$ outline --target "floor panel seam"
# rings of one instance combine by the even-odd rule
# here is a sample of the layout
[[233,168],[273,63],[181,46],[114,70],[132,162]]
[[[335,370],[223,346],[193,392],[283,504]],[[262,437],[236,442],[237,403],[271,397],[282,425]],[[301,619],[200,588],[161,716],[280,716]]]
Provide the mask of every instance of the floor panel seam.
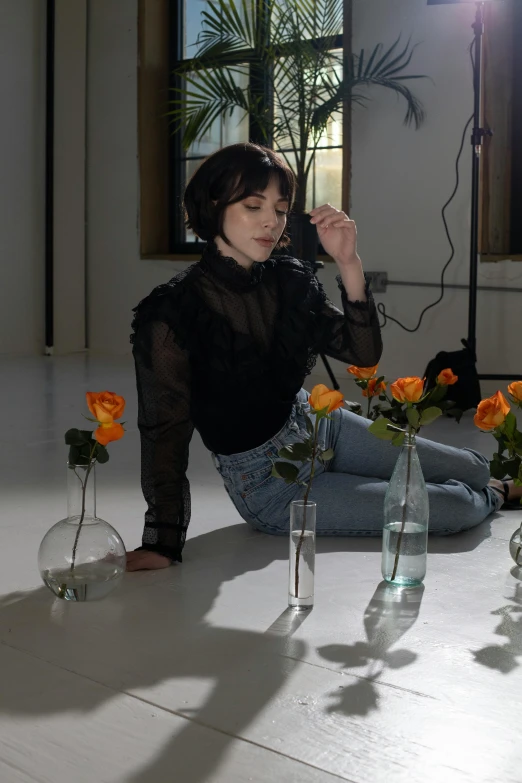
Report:
[[432,695],[410,689],[367,676],[355,674],[351,672],[346,672],[342,670],[332,668],[326,665],[314,662],[304,660],[282,653],[276,653],[280,656],[306,665],[321,669],[344,676],[352,677],[358,680],[371,682],[378,685],[425,698],[436,701],[442,701],[439,699]]
[[126,690],[120,690],[95,679],[53,662],[4,641],[0,641],[0,645],[24,654],[56,669],[61,670],[106,689],[114,693],[124,695],[137,701],[167,714],[175,716],[217,733],[259,748],[265,751],[326,774],[333,779],[349,783],[358,783],[355,780],[338,775],[308,762],[283,753],[275,749],[266,746],[247,738],[237,735],[203,722],[179,712],[156,703]]

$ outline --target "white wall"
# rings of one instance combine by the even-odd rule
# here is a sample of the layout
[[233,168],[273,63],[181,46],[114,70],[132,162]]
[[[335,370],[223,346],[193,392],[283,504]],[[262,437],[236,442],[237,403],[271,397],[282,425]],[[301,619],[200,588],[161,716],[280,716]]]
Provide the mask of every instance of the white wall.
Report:
[[86,174],[86,84],[87,0],[55,0],[55,109],[54,168],[54,354],[60,354],[83,351],[86,344],[86,241],[85,218]]
[[[358,223],[361,254],[367,269],[387,271],[390,279],[437,282],[449,252],[439,212],[454,186],[454,163],[464,125],[472,110],[471,74],[468,47],[472,37],[473,5],[427,7],[426,0],[354,0],[354,49],[380,42],[390,44],[399,33],[420,43],[410,70],[432,77],[413,86],[426,105],[427,121],[419,132],[402,127],[403,105],[392,96],[375,90],[368,109],[355,108],[353,136],[353,216]],[[185,265],[138,260],[138,190],[136,92],[136,0],[90,0],[89,33],[88,174],[88,246],[91,349],[96,352],[119,353],[129,352],[128,335],[132,306],[156,284],[165,280]],[[381,366],[388,375],[422,373],[427,362],[439,349],[456,350],[467,331],[467,296],[465,291],[448,291],[442,304],[428,312],[419,331],[411,335],[391,323],[384,330],[385,351]],[[522,329],[522,311],[517,294],[480,293],[479,298],[478,349],[481,372],[521,372],[515,339]],[[449,221],[457,255],[446,278],[448,282],[467,283],[468,274],[470,147],[468,136],[462,162],[462,185],[449,211]],[[436,289],[390,287],[382,298],[389,313],[413,328],[423,307],[439,296]],[[522,275],[522,266],[509,263],[480,267],[480,283],[503,284]],[[320,275],[328,291],[336,300],[335,269],[331,265]]]
[[0,126],[0,148],[3,152],[0,181],[0,354],[24,354],[41,353],[44,346],[44,159],[45,107],[44,97],[45,77],[45,4],[39,0],[0,0],[0,98],[3,111]]
[[[427,6],[425,0],[354,0],[355,49],[377,41],[390,42],[401,32],[419,44],[410,72],[427,74],[432,79],[412,84],[425,105],[428,120],[418,133],[401,126],[402,107],[394,97],[375,91],[374,100],[366,111],[354,111],[353,214],[359,225],[361,252],[368,268],[383,269],[394,280],[437,282],[450,252],[439,212],[454,188],[454,165],[464,126],[473,109],[471,66],[468,48],[473,36],[474,5]],[[422,374],[427,361],[439,350],[455,350],[461,347],[459,339],[467,334],[467,292],[451,290],[440,305],[427,312],[419,331],[411,335],[391,323],[384,329],[385,351],[381,368],[390,374]],[[522,327],[520,294],[479,292],[477,328],[478,370],[485,373],[522,373],[517,337]],[[469,275],[469,243],[471,146],[467,132],[461,168],[461,188],[446,214],[457,253],[445,279],[449,282],[467,284]],[[390,287],[382,300],[389,313],[411,328],[416,326],[421,310],[438,297],[438,289]],[[497,265],[480,264],[479,285],[507,285],[518,278],[514,285],[522,286],[522,265],[508,262]],[[483,383],[483,392],[499,386],[499,382]]]
[[93,353],[116,354],[130,352],[129,338],[132,307],[156,285],[166,281],[187,264],[139,260],[138,163],[137,154],[137,0],[90,0],[88,26],[88,183],[88,251],[89,345]]

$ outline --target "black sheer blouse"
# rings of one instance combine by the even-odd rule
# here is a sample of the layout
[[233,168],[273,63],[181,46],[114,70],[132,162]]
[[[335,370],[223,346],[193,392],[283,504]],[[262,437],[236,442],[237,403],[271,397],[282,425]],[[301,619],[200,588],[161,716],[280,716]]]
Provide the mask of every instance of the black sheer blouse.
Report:
[[367,302],[349,302],[339,277],[344,313],[331,304],[307,263],[285,256],[254,264],[250,271],[220,254],[214,244],[208,244],[200,261],[154,290],[134,310],[132,342],[136,371],[138,402],[138,425],[141,437],[141,485],[147,505],[142,547],[180,561],[190,517],[190,491],[187,475],[189,444],[195,426],[207,448],[218,454],[240,453],[261,445],[279,431],[290,414],[292,403],[320,352],[347,363],[365,367],[377,364],[383,351],[376,308],[370,290],[366,290]]

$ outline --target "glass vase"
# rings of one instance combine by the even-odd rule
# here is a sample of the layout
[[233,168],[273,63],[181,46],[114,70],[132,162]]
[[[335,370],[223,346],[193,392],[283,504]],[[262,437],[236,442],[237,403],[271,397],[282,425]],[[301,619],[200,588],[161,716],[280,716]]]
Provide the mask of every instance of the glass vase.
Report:
[[46,534],[41,542],[38,554],[38,564],[42,580],[55,596],[64,600],[81,602],[101,599],[114,590],[120,582],[125,572],[126,562],[126,553],[123,541],[117,531],[107,522],[96,515],[96,471],[93,463],[88,474],[88,465],[67,465],[67,496],[68,516],[55,524]]
[[427,556],[427,543],[429,512],[429,499],[416,447],[415,435],[407,435],[399,456],[386,493],[384,504],[384,523],[382,553],[382,576],[387,582],[400,586],[416,586],[422,583],[426,574]]
[[522,566],[522,525],[518,528],[517,528],[511,537],[509,545],[510,553],[513,559],[517,566]]
[[316,538],[316,503],[308,501],[298,500],[292,502],[290,508],[290,542],[288,603],[289,607],[299,611],[305,611],[313,608]]

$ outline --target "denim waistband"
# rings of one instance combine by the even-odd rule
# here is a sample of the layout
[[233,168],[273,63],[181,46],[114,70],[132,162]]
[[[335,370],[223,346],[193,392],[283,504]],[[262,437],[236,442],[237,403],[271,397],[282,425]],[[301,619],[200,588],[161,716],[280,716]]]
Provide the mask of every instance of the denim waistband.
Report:
[[266,442],[255,448],[244,452],[227,455],[216,454],[212,453],[212,458],[217,469],[221,471],[226,470],[236,470],[240,465],[243,469],[250,463],[254,462],[264,457],[269,458],[276,457],[280,448],[287,443],[288,437],[291,434],[299,431],[299,426],[296,420],[297,416],[309,412],[310,408],[308,401],[308,394],[302,389],[298,394],[293,402],[291,412],[288,419],[279,432]]

